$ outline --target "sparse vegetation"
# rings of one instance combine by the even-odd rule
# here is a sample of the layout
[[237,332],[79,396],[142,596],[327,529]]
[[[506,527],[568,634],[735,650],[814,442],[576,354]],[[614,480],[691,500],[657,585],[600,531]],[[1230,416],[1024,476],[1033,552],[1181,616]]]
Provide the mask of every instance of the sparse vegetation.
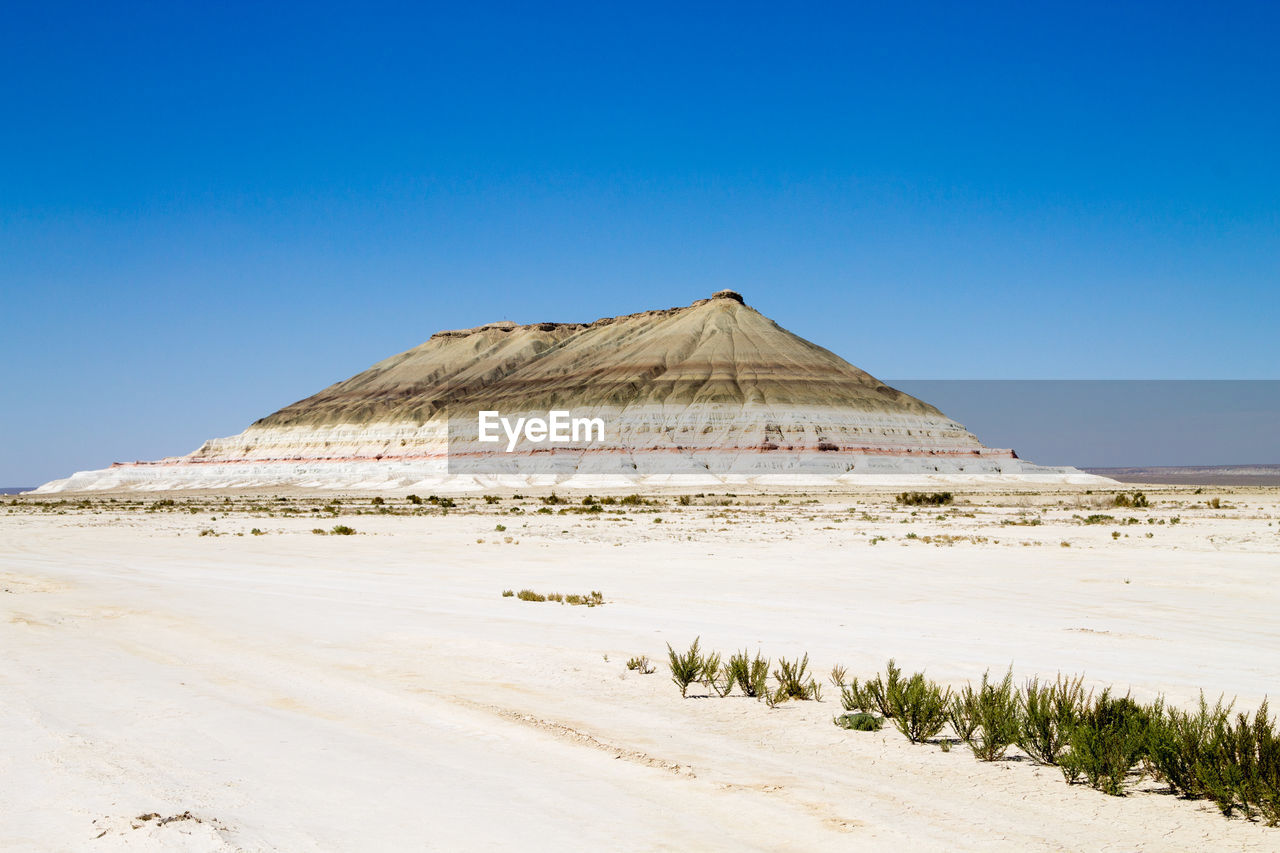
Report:
[[760,698],[768,691],[767,682],[771,662],[757,654],[752,659],[744,649],[743,651],[731,655],[725,667],[726,675],[730,682],[730,687],[736,684],[744,696],[754,698]]
[[785,658],[779,658],[778,667],[773,673],[778,686],[774,696],[774,701],[797,700],[821,700],[821,685],[807,672],[808,658],[807,652],[800,660],[789,661]]
[[668,642],[669,664],[672,681],[680,688],[682,698],[687,697],[687,691],[689,686],[699,679],[702,673],[702,660],[699,646],[701,638],[695,638],[689,649],[683,653],[677,653]]
[[883,726],[883,719],[872,714],[858,712],[856,713],[848,713],[835,717],[833,721],[835,725],[843,729],[859,731],[879,731]]
[[651,674],[655,672],[655,668],[646,656],[632,656],[627,662],[626,667],[628,671],[634,671],[643,674]]
[[936,492],[932,493],[914,492],[902,492],[897,497],[897,503],[907,506],[940,506],[952,504],[955,496],[950,492]]
[[1041,684],[1037,677],[1028,681],[1020,695],[1017,744],[1035,760],[1045,765],[1057,765],[1070,735],[1081,715],[1088,699],[1084,691],[1082,677],[1066,678],[1060,675],[1053,684]]
[[1068,782],[1076,782],[1082,777],[1093,788],[1115,796],[1123,795],[1123,785],[1132,768],[1147,752],[1146,742],[1151,713],[1128,697],[1113,698],[1108,688],[1102,692],[1093,703],[1086,705],[1069,738],[1069,749],[1060,759],[1059,764]]
[[974,696],[971,710],[972,732],[967,741],[976,758],[986,761],[993,761],[1003,757],[1008,747],[1016,742],[1019,730],[1018,700],[1013,685],[1011,668],[999,683],[992,683],[989,679],[989,673],[984,673],[979,689]]
[[915,673],[903,683],[893,700],[895,707],[894,725],[911,743],[920,743],[936,737],[946,724],[950,691],[927,679],[923,673]]
[[357,531],[352,527],[345,525],[335,525],[330,531],[330,535],[341,535],[343,536],[356,534]]

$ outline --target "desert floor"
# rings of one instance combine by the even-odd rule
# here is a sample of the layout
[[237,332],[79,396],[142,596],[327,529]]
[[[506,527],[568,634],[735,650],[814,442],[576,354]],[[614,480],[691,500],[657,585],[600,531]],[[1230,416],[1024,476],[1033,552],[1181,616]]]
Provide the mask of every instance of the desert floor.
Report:
[[[0,500],[0,847],[6,850],[956,850],[1280,850],[1280,830],[1221,816],[1210,804],[1177,800],[1152,781],[1135,781],[1127,797],[1107,797],[1020,756],[981,764],[963,746],[911,745],[891,727],[872,734],[835,728],[839,693],[828,685],[823,702],[790,702],[773,709],[746,697],[682,699],[665,671],[666,643],[794,657],[806,653],[822,681],[834,663],[869,676],[891,658],[954,686],[1012,665],[1016,676],[1085,673],[1090,683],[1185,705],[1224,692],[1249,711],[1277,687],[1280,662],[1280,490],[1148,488],[1152,509],[1111,508],[1111,495],[1066,492],[959,494],[953,507],[906,509],[883,494],[707,495],[582,515],[532,498],[412,505],[403,496],[322,498],[131,496]],[[603,592],[606,605],[588,608],[500,596],[521,588],[568,593]],[[625,661],[642,654],[656,662],[656,674],[628,672]],[[344,523],[357,535],[314,535]]]

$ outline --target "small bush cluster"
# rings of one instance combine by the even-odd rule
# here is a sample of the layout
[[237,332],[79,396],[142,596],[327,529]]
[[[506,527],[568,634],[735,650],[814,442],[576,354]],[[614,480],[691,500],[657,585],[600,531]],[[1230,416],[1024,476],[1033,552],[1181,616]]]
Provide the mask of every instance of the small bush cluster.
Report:
[[897,497],[897,503],[907,506],[940,506],[952,504],[955,496],[950,492],[923,493],[919,492],[902,492]]
[[[592,591],[586,594],[564,594],[557,592],[542,594],[529,589],[522,589],[513,596],[523,601],[540,602],[550,601],[575,606],[583,606],[592,607],[601,606],[606,603],[601,591]],[[512,597],[514,592],[510,590],[503,590],[502,597]]]
[[745,650],[731,655],[726,663],[719,652],[703,653],[700,647],[700,638],[696,638],[685,652],[678,652],[668,644],[668,663],[673,682],[680,688],[682,697],[686,697],[688,688],[695,683],[702,683],[712,695],[723,698],[737,688],[743,696],[763,700],[770,708],[788,700],[821,701],[822,687],[808,671],[808,654],[796,660],[779,659],[777,668],[773,669],[773,685],[770,684],[771,661],[758,653],[752,658]]
[[[1231,703],[1209,705],[1202,694],[1197,711],[1166,708],[1162,699],[1146,705],[1104,689],[1096,695],[1085,690],[1083,676],[1058,677],[1052,683],[1030,678],[1021,689],[1014,686],[1011,669],[997,682],[986,672],[977,688],[970,684],[953,693],[926,679],[921,672],[906,677],[892,659],[884,671],[863,682],[848,678],[844,667],[834,667],[830,680],[840,688],[844,714],[833,721],[839,728],[874,731],[887,718],[914,744],[935,738],[947,724],[978,760],[999,761],[1015,744],[1037,763],[1059,767],[1068,783],[1083,783],[1112,796],[1123,796],[1127,785],[1144,776],[1167,784],[1171,792],[1185,798],[1212,800],[1225,815],[1239,814],[1280,827],[1280,731],[1265,700],[1252,716],[1240,712],[1232,718]],[[942,739],[938,744],[947,749],[952,741]]]
[[847,680],[843,667],[834,668],[830,679],[841,691],[841,702],[846,712],[879,713],[883,718],[891,720],[901,733],[913,743],[923,742],[937,736],[947,723],[950,691],[927,679],[923,673],[915,673],[905,678],[893,659],[887,663],[884,679],[878,674],[860,686],[857,678]]
[[1117,507],[1130,508],[1150,508],[1149,498],[1141,491],[1134,491],[1132,494],[1124,493],[1117,494],[1113,500],[1113,505]]
[[636,671],[642,674],[651,674],[655,672],[655,668],[646,656],[634,656],[629,659],[626,664],[628,671]]

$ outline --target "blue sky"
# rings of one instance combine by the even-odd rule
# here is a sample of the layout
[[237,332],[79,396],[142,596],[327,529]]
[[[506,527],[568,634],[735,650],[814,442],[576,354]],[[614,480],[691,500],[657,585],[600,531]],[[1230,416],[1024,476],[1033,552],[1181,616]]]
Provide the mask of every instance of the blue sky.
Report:
[[575,320],[682,304],[731,286],[781,324],[884,378],[1280,378],[1280,62],[1280,8],[1274,4],[1039,4],[715,5],[275,4],[42,4],[8,5],[0,31],[0,325],[5,367],[0,399],[0,485],[33,483],[84,467],[187,451],[445,329],[495,320]]

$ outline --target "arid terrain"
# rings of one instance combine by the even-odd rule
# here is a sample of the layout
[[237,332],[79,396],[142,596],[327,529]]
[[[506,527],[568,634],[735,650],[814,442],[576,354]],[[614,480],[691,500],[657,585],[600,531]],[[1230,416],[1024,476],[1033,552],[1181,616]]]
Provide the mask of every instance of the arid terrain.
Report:
[[[7,850],[869,850],[1278,850],[1280,831],[1168,794],[1161,783],[1134,777],[1123,797],[1106,796],[1012,750],[1004,761],[978,762],[964,745],[911,744],[891,727],[871,733],[836,728],[840,693],[828,683],[822,700],[767,704],[735,694],[716,699],[696,685],[684,700],[667,673],[667,644],[795,658],[805,654],[822,683],[834,664],[865,677],[892,659],[954,688],[1012,666],[1015,678],[1083,673],[1087,685],[1191,707],[1202,689],[1250,711],[1276,689],[1280,660],[1280,489],[1145,486],[1151,507],[1115,507],[1113,491],[957,491],[951,506],[901,506],[890,493],[742,494],[679,492],[605,504],[583,503],[583,494],[408,499],[404,493],[0,497],[0,846]],[[577,606],[501,595],[518,590],[603,595],[603,606]],[[656,672],[628,670],[633,656],[648,656]]]

